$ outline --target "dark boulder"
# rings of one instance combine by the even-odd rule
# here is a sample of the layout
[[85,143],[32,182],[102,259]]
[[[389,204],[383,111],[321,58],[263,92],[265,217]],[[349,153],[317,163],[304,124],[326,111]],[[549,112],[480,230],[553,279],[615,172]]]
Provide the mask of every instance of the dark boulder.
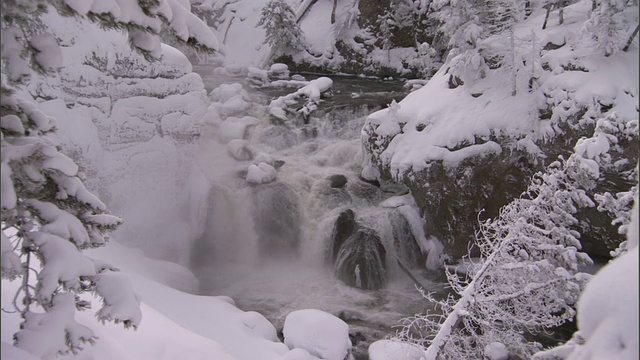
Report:
[[330,175],[330,176],[326,178],[331,182],[330,186],[333,188],[342,188],[346,185],[348,180],[347,179],[344,175],[338,174],[334,174],[336,175]]
[[341,248],[344,243],[355,231],[358,227],[358,224],[355,219],[355,213],[350,208],[340,213],[334,225],[327,255],[331,263],[334,263]]
[[354,234],[347,239],[341,247],[336,259],[335,268],[335,275],[346,284],[350,286],[367,290],[377,290],[381,288],[385,285],[387,280],[386,273],[386,251],[379,237],[373,229],[360,227]]
[[401,214],[399,210],[393,209],[389,214],[390,222],[392,226],[392,230],[394,245],[398,257],[407,267],[416,268],[424,267],[427,256],[423,254],[414,236],[410,225],[403,214]]

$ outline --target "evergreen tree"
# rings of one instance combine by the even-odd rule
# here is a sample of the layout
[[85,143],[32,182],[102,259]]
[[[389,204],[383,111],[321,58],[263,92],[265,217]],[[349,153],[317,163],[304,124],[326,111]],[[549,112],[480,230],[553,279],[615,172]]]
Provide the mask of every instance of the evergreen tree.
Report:
[[596,44],[598,48],[606,57],[610,56],[622,48],[629,37],[629,42],[637,33],[637,26],[634,32],[623,11],[631,6],[636,5],[636,7],[638,2],[622,0],[602,0],[597,8],[592,13],[589,19],[584,25],[582,31],[582,35],[590,37]]
[[382,15],[378,17],[379,38],[381,39],[382,43],[382,49],[387,51],[388,61],[391,62],[390,50],[393,46],[392,37],[393,20],[391,18],[391,13],[387,11]]
[[272,0],[265,5],[261,12],[261,16],[257,25],[261,26],[265,29],[266,35],[264,43],[269,44],[272,48],[273,55],[282,54],[289,50],[300,50],[304,48],[303,43],[303,37],[301,29],[295,20],[295,15],[291,7],[287,4],[285,0]]
[[214,35],[183,4],[175,0],[137,2],[133,0],[124,3],[130,12],[125,13],[116,7],[104,8],[90,2],[29,0],[1,2],[2,54],[2,78],[0,90],[1,170],[1,243],[2,277],[14,280],[21,277],[21,284],[12,303],[23,319],[19,330],[14,336],[15,345],[40,358],[51,358],[58,353],[77,352],[84,343],[92,343],[96,340],[91,329],[74,322],[75,310],[86,310],[90,304],[79,295],[90,291],[102,300],[102,306],[96,313],[98,320],[123,323],[125,327],[135,327],[142,321],[139,300],[128,279],[106,263],[92,260],[81,253],[84,249],[103,246],[108,239],[108,234],[123,222],[120,218],[109,214],[105,204],[87,190],[78,174],[78,166],[55,146],[47,136],[55,131],[55,120],[37,109],[35,104],[16,95],[14,88],[28,81],[33,71],[45,74],[53,72],[62,64],[61,53],[55,37],[38,26],[38,16],[52,8],[64,15],[85,17],[106,28],[126,30],[132,47],[149,59],[158,59],[161,55],[158,35],[163,22],[167,23],[177,38],[200,49],[213,51],[217,44]]
[[509,73],[509,80],[513,96],[517,95],[517,74],[522,62],[516,46],[516,40],[514,30],[515,25],[524,17],[524,9],[517,0],[488,0],[484,9],[483,21],[489,35],[507,36],[508,45],[501,51],[497,54],[501,59],[500,66]]
[[467,0],[459,0],[455,1],[449,0],[435,0],[431,5],[431,9],[439,24],[437,28],[438,35],[447,39],[448,53],[448,57],[451,58],[467,50],[476,48],[478,40],[484,30],[480,27],[479,12],[477,7]]

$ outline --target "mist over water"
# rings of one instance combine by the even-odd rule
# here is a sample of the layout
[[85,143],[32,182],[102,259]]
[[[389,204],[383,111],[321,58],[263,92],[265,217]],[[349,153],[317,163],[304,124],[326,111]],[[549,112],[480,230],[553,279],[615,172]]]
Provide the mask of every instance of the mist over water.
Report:
[[[204,133],[196,161],[211,185],[207,223],[204,234],[194,245],[191,258],[192,270],[200,280],[202,295],[229,295],[240,309],[259,311],[280,330],[286,315],[293,310],[312,308],[323,310],[347,319],[353,334],[358,333],[364,336],[354,346],[355,354],[365,354],[369,343],[394,333],[393,327],[402,318],[426,310],[427,303],[422,300],[412,281],[397,265],[397,259],[421,272],[424,266],[414,252],[419,249],[405,244],[410,228],[397,209],[377,207],[380,202],[394,195],[359,179],[363,158],[360,131],[367,115],[381,107],[378,91],[371,100],[361,96],[351,105],[345,97],[337,104],[330,98],[312,115],[308,126],[294,122],[294,126],[275,125],[266,120],[248,128],[244,137],[254,149],[285,163],[278,169],[276,182],[254,185],[244,180],[244,171],[252,161],[237,161],[228,155],[224,144],[219,141],[214,130]],[[344,246],[343,251],[332,259],[330,248],[336,220],[346,209],[352,209],[361,232],[374,239],[372,245]],[[377,259],[376,270],[385,274],[384,286],[378,290],[362,290],[345,284],[335,274],[347,271],[346,278],[353,272],[353,286],[367,287],[374,280],[366,278],[365,266],[357,255],[348,254],[350,248],[365,252],[368,258]],[[263,119],[269,119],[264,106],[274,94],[267,95],[251,90],[255,102],[247,114]],[[431,291],[443,290],[441,279],[430,281],[425,278],[423,284]],[[333,175],[345,176],[347,184],[331,187]],[[348,79],[340,79],[337,88],[348,89]],[[335,264],[348,264],[338,271]]]

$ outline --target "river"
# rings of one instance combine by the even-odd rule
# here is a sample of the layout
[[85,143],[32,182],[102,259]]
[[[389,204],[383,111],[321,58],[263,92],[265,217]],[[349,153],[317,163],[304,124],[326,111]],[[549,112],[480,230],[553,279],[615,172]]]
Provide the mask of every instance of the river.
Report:
[[[260,312],[281,331],[286,315],[291,311],[309,308],[319,309],[341,317],[349,324],[354,356],[358,359],[367,359],[367,348],[371,342],[393,335],[402,318],[426,311],[430,306],[421,296],[413,282],[396,264],[398,237],[411,230],[400,222],[396,210],[377,206],[380,202],[397,194],[362,181],[359,177],[362,161],[360,130],[367,115],[394,100],[399,101],[408,93],[400,81],[383,81],[376,79],[333,76],[333,96],[324,100],[307,125],[294,121],[286,126],[274,125],[266,111],[266,105],[272,99],[296,90],[289,88],[251,89],[243,77],[215,74],[212,67],[197,66],[193,69],[200,74],[208,92],[223,84],[240,83],[250,98],[251,107],[234,116],[238,118],[247,115],[260,119],[260,123],[248,127],[244,135],[254,152],[264,152],[283,164],[278,170],[276,182],[259,185],[248,184],[243,178],[250,160],[240,161],[230,158],[215,131],[204,132],[197,161],[213,188],[209,201],[209,218],[205,235],[195,244],[192,269],[201,282],[201,295],[229,295],[240,309]],[[349,286],[336,277],[334,267],[327,260],[327,251],[336,219],[346,208],[353,210],[360,225],[374,230],[386,248],[386,285],[379,290],[364,290]],[[447,293],[442,275],[432,274],[418,266],[413,269],[428,292]],[[341,174],[348,181],[343,188],[332,188],[328,177]],[[303,74],[309,81],[318,75]],[[306,130],[310,127],[314,129],[312,136]]]

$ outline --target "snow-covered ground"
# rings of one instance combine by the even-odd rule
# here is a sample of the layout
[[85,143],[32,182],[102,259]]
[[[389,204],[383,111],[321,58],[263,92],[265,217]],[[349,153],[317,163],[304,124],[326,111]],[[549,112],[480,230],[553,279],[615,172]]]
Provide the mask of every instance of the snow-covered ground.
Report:
[[[540,29],[545,14],[542,10],[516,26],[514,31],[521,54],[528,54],[533,44],[533,33],[538,47],[543,47],[549,43],[568,43],[558,50],[542,50],[539,58],[529,59],[524,55],[528,65],[519,69],[516,96],[511,95],[509,72],[502,69],[488,70],[485,78],[471,81],[453,89],[448,86],[449,64],[441,68],[426,85],[409,95],[396,105],[372,114],[364,127],[382,139],[392,139],[388,147],[374,149],[373,155],[397,180],[428,167],[429,162],[442,160],[446,166],[454,167],[466,158],[483,154],[507,152],[513,149],[525,150],[533,156],[544,159],[545,155],[536,144],[552,139],[562,133],[557,125],[584,108],[587,112],[581,122],[595,121],[592,117],[601,103],[611,105],[607,113],[617,112],[621,124],[638,118],[638,51],[618,52],[607,58],[589,48],[585,49],[581,42],[576,40],[590,11],[591,3],[583,1],[567,7],[565,23],[560,27],[553,16],[545,30]],[[554,116],[547,120],[540,120],[538,111],[548,105],[553,106]],[[528,91],[527,82],[532,71],[536,74],[536,90]],[[485,40],[488,47],[497,46],[506,40],[494,37]],[[491,139],[500,135],[513,140],[500,144]],[[551,69],[543,72],[538,68],[545,62]],[[571,70],[571,64],[585,70]]]

